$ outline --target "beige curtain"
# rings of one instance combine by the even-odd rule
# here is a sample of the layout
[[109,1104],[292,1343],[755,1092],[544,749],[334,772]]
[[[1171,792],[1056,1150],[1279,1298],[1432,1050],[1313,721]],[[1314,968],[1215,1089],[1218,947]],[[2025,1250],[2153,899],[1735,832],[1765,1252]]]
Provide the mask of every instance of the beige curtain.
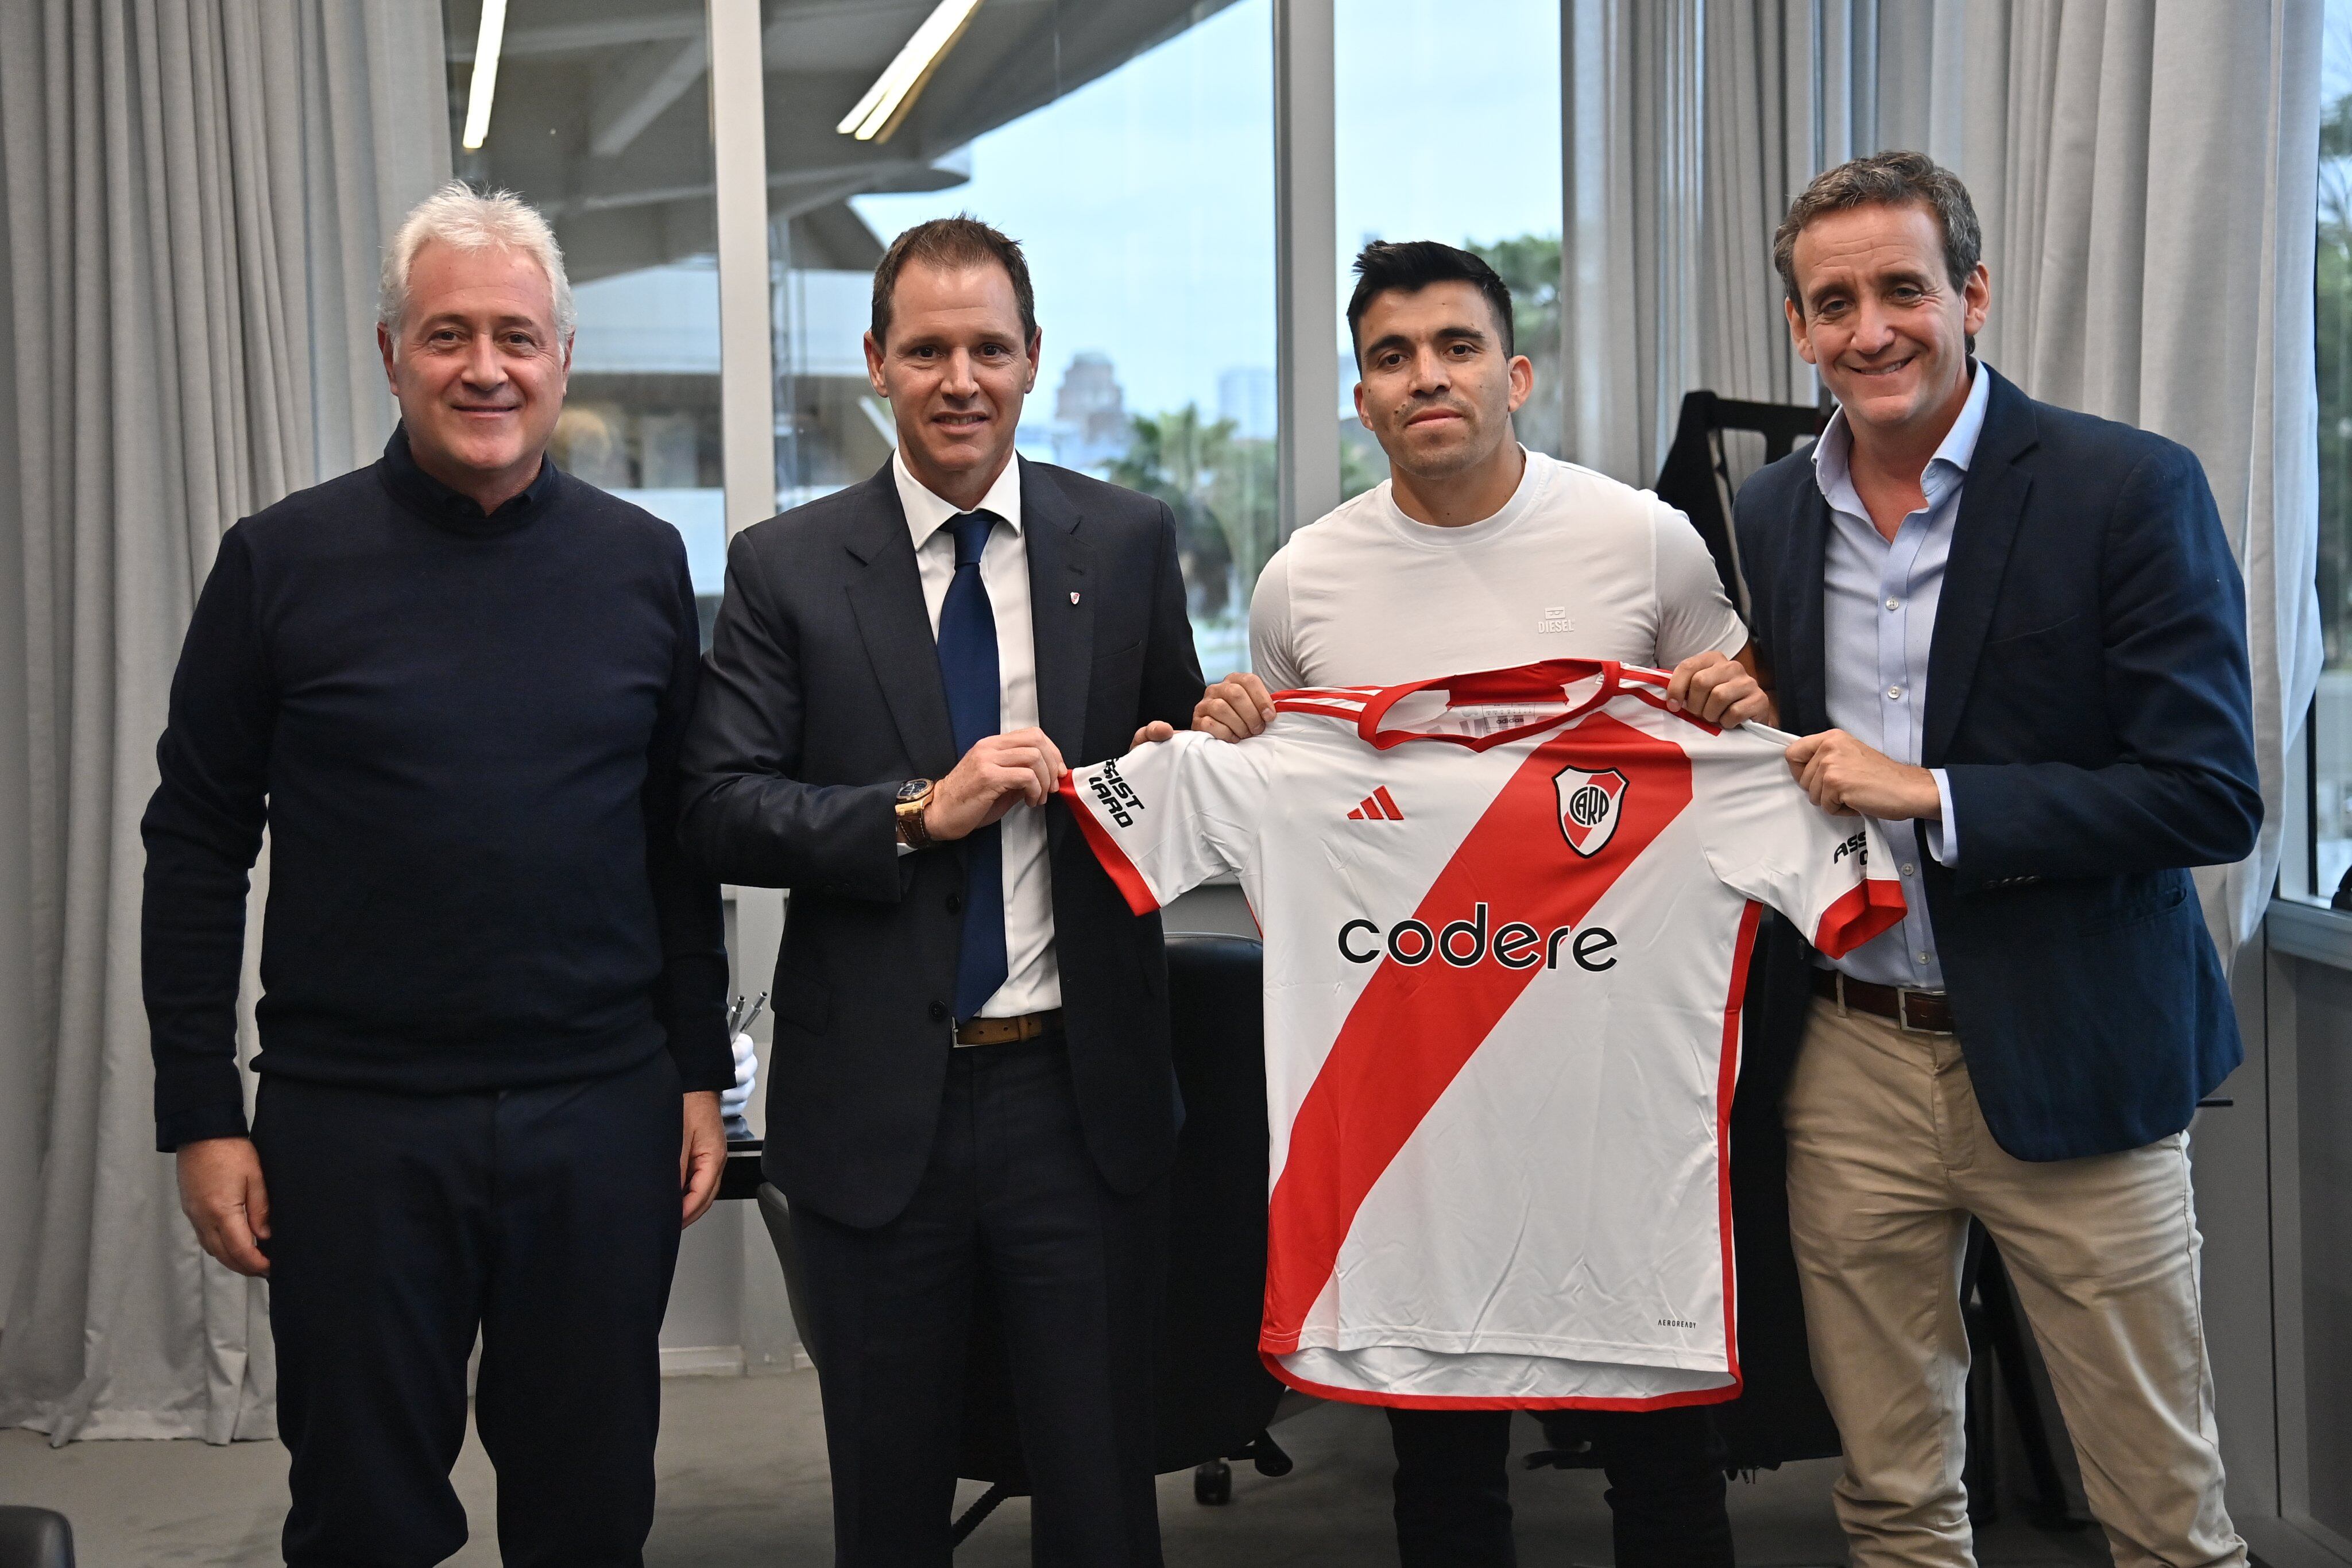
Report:
[[1701,388],[1748,400],[1811,403],[1818,394],[1811,371],[1791,350],[1779,305],[1782,291],[1770,258],[1770,237],[1790,199],[1819,169],[1874,146],[1880,31],[1878,0],[1601,0],[1564,12],[1565,222],[1562,291],[1567,342],[1568,456],[1632,483],[1650,484],[1663,461],[1685,391]]
[[1697,65],[1703,26],[1701,0],[1598,0],[1563,9],[1564,214],[1562,256],[1564,456],[1638,485],[1654,479],[1680,402],[1697,358],[1703,138]]
[[0,61],[0,153],[13,420],[4,481],[21,520],[21,557],[0,564],[0,580],[22,579],[30,977],[19,1023],[30,1048],[0,1096],[32,1096],[39,1174],[0,1345],[0,1421],[73,1437],[262,1437],[274,1429],[265,1290],[203,1259],[178,1214],[171,1159],[152,1152],[151,1082],[137,964],[142,861],[137,833],[180,637],[223,530],[239,516],[370,455],[388,428],[388,404],[371,366],[372,285],[386,221],[446,173],[447,130],[437,6],[408,0],[26,0],[12,5]]

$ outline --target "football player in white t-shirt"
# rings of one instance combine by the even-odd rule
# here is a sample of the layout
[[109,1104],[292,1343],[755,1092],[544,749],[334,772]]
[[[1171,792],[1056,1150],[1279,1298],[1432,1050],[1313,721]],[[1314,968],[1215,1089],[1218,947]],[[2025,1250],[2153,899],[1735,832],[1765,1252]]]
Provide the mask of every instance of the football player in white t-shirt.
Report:
[[[1566,657],[1609,659],[1675,671],[1668,700],[1723,727],[1774,716],[1740,622],[1694,528],[1653,494],[1520,446],[1510,419],[1534,388],[1531,361],[1514,350],[1509,290],[1477,256],[1433,242],[1369,245],[1359,256],[1349,313],[1360,371],[1355,407],[1389,457],[1391,478],[1297,533],[1264,569],[1252,605],[1252,674],[1236,674],[1211,687],[1195,712],[1194,727],[1236,741],[1259,734],[1275,715],[1268,689],[1393,684]],[[1727,1568],[1733,1559],[1722,1479],[1700,1408],[1585,1416],[1609,1475],[1618,1563],[1625,1567]],[[1512,1563],[1508,1411],[1389,1408],[1397,1455],[1396,1515],[1402,1564]]]

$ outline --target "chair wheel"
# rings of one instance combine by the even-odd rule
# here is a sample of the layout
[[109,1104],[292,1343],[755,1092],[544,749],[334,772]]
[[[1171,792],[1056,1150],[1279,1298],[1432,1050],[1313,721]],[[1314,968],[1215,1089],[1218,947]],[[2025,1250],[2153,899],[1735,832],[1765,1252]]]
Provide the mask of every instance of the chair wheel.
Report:
[[1204,1506],[1223,1505],[1230,1501],[1232,1494],[1232,1472],[1229,1465],[1221,1458],[1197,1465],[1194,1474],[1194,1492],[1196,1502]]

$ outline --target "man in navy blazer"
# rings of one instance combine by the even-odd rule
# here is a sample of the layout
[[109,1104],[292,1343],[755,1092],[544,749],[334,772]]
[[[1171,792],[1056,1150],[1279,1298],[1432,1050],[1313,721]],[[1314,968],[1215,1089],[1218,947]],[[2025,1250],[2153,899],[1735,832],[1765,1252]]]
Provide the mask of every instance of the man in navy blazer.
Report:
[[2011,1270],[2080,1457],[2086,1495],[2120,1562],[2212,1564],[2246,1561],[2226,1513],[2201,1322],[2186,1131],[2199,1102],[2242,1058],[2230,995],[2187,869],[2250,853],[2260,821],[2242,583],[2197,458],[2165,438],[2033,401],[1971,355],[1991,297],[1974,209],[1959,180],[1918,153],[1894,152],[1829,170],[1796,199],[1775,240],[1792,340],[1842,405],[1819,443],[1753,476],[1738,497],[1736,520],[1757,645],[1769,662],[1794,775],[1823,809],[1884,820],[1910,910],[1904,925],[1834,965],[1820,956],[1785,1100],[1790,1214],[1817,1375],[1846,1448],[1836,1502],[1858,1565],[1971,1563],[1962,1471],[1968,1346],[1956,1284],[1970,1215],[1984,1222]]
[[975,1295],[995,1300],[1032,1491],[1035,1560],[1096,1568],[1155,1568],[1160,1560],[1153,1484],[1153,1358],[1178,1120],[1160,920],[1135,918],[1051,794],[1068,764],[1107,758],[1186,722],[1202,692],[1169,509],[1162,502],[1015,455],[1014,435],[1041,348],[1029,273],[1018,246],[972,218],[919,224],[895,240],[877,270],[867,368],[895,416],[898,453],[870,479],[747,529],[735,539],[701,696],[683,748],[683,841],[723,881],[792,890],[777,969],[764,1173],[788,1197],[821,1384],[842,1568],[945,1568]]

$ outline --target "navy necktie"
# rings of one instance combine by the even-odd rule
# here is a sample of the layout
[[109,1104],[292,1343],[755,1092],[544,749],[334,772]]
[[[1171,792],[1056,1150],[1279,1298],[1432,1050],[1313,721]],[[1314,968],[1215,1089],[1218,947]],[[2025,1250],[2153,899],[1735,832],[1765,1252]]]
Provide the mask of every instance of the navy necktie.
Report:
[[[958,758],[982,738],[1001,733],[1001,687],[996,625],[979,564],[996,516],[984,510],[958,515],[947,524],[955,539],[955,571],[941,605],[937,637],[939,656]],[[1001,824],[992,824],[968,836],[968,871],[956,986],[955,1018],[959,1024],[970,1020],[1005,981],[1008,970]]]

